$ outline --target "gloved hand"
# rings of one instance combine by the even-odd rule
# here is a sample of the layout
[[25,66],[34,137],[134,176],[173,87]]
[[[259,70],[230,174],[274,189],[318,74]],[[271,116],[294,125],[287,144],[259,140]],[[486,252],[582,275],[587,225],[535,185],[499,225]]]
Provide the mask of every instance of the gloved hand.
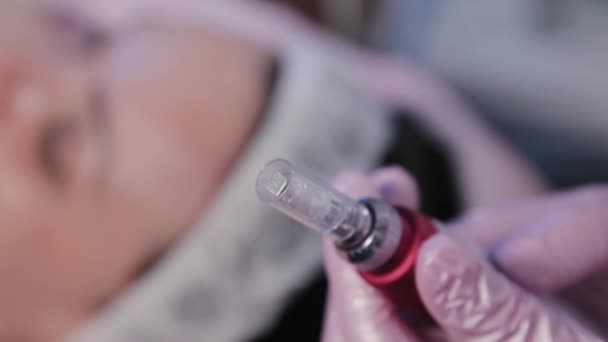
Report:
[[[323,340],[328,342],[448,340],[459,341],[594,341],[600,340],[580,324],[556,308],[546,306],[535,295],[552,293],[580,281],[590,274],[599,270],[608,260],[608,232],[603,224],[608,221],[608,188],[597,187],[576,191],[509,207],[474,212],[449,227],[454,233],[483,248],[487,257],[481,258],[468,248],[444,234],[438,234],[423,245],[418,258],[416,275],[418,291],[426,307],[439,324],[440,329],[421,331],[417,326],[408,326],[399,316],[397,310],[359,276],[354,268],[340,259],[331,243],[326,243],[325,253],[330,289]],[[375,171],[369,177],[359,173],[350,173],[339,176],[334,183],[335,187],[355,198],[366,197],[380,197],[396,205],[416,207],[418,201],[414,180],[398,167]]]

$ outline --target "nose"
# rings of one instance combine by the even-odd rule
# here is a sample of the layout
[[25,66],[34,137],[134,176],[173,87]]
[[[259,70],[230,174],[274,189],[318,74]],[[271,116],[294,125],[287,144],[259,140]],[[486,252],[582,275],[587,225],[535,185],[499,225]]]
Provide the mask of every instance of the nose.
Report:
[[42,80],[36,78],[35,70],[24,61],[16,61],[10,62],[4,61],[0,61],[0,142],[5,144],[9,142],[19,145],[23,147],[27,141],[33,138],[51,113],[49,106],[49,94],[45,90],[45,86]]
[[28,130],[35,127],[39,127],[41,121],[48,111],[45,96],[42,87],[30,82],[17,82],[9,81],[12,82],[2,86],[0,102],[1,109],[0,120],[0,130],[2,135],[11,134],[20,135],[25,132],[22,130]]

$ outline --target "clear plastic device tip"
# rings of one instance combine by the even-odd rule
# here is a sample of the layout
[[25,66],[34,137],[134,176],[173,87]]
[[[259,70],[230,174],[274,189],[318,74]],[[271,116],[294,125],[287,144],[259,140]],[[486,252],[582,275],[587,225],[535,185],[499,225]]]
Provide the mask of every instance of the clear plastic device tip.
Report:
[[330,187],[315,181],[299,172],[290,162],[282,159],[275,159],[267,164],[259,173],[256,184],[256,191],[259,199],[303,224],[320,232],[329,234],[337,241],[342,243],[366,235],[372,224],[371,214],[365,205],[354,200],[336,191]]

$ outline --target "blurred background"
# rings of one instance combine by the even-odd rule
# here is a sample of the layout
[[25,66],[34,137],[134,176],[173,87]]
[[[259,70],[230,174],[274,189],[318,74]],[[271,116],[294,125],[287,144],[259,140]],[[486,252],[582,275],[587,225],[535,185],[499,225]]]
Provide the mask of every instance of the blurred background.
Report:
[[[415,176],[422,195],[421,210],[446,222],[469,208],[537,196],[546,180],[552,190],[608,180],[608,0],[255,0],[203,2],[123,1],[32,0],[44,9],[28,23],[16,15],[0,22],[11,55],[0,61],[2,96],[0,105],[9,103],[24,113],[35,109],[41,122],[34,127],[5,115],[0,137],[14,143],[1,145],[0,157],[31,161],[0,159],[0,210],[0,279],[0,308],[0,342],[50,340],[76,331],[81,342],[191,340],[214,333],[217,341],[265,341],[318,340],[322,330],[327,284],[324,274],[321,238],[258,203],[253,192],[254,177],[262,164],[284,152],[323,172],[327,179],[346,169],[371,170],[383,165],[402,165]],[[608,317],[596,295],[574,300],[590,318]],[[102,183],[77,162],[101,159],[97,167],[111,176]],[[12,25],[32,32],[32,46],[21,59],[23,36],[15,37]],[[526,158],[521,157],[485,130],[485,122]],[[28,81],[39,86],[48,103],[31,94]],[[53,178],[56,165],[65,167],[67,182]],[[77,148],[88,141],[101,141],[99,149]],[[288,8],[308,20],[279,11],[273,5]],[[87,124],[107,133],[108,138],[86,129]],[[538,176],[525,162],[530,161],[543,175]],[[104,155],[115,150],[116,164]],[[129,5],[141,11],[129,18]],[[605,299],[608,286],[597,289]],[[57,50],[69,56],[56,59]]]
[[504,136],[540,168],[554,186],[561,187],[608,180],[608,154],[605,147],[608,142],[608,97],[604,94],[608,86],[608,42],[605,35],[608,30],[608,2],[603,0],[564,1],[560,0],[458,0],[454,1],[434,0],[325,0],[305,1],[273,0],[289,6],[339,35],[364,48],[384,52],[416,62],[438,73],[454,87]]

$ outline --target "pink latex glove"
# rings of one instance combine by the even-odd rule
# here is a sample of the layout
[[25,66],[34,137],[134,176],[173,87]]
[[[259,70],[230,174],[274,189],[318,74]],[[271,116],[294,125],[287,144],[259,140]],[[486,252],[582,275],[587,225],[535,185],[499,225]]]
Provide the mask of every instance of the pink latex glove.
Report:
[[[440,233],[426,242],[420,252],[417,264],[417,284],[419,293],[429,311],[439,324],[441,330],[408,326],[399,316],[396,308],[360,278],[353,267],[341,260],[330,243],[325,244],[326,265],[330,287],[324,334],[324,342],[449,340],[461,341],[599,341],[597,337],[557,308],[545,306],[533,293],[542,294],[551,293],[571,285],[598,270],[608,261],[608,232],[603,224],[608,221],[608,189],[597,187],[551,197],[511,207],[477,212],[449,226],[455,233],[485,249],[509,280],[471,250]],[[369,177],[359,173],[350,173],[339,176],[333,183],[338,189],[354,197],[382,197],[393,204],[416,207],[418,201],[415,184],[409,175],[397,167],[375,171]]]

